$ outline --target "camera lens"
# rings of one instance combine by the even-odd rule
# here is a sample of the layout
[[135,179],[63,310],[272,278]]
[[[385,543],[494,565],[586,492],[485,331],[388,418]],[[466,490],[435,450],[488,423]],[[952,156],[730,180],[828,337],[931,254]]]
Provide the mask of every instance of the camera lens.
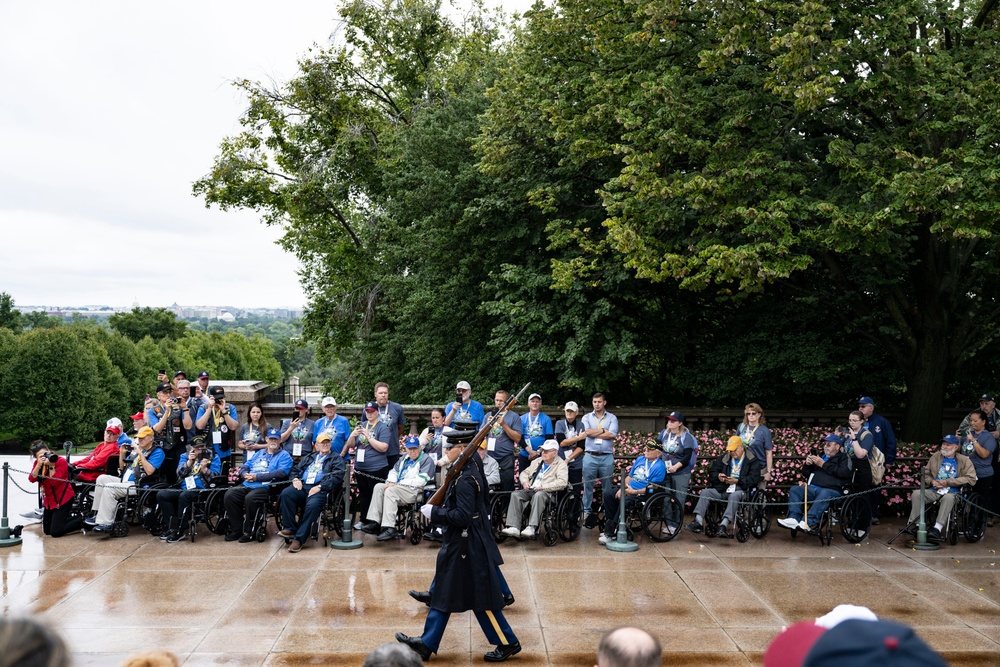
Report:
[[46,457],[50,463],[54,463],[59,459],[58,455],[54,453],[49,453]]

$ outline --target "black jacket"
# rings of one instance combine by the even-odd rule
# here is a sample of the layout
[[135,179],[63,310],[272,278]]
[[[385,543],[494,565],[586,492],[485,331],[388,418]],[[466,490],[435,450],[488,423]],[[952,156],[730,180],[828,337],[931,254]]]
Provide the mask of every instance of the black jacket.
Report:
[[[322,468],[323,474],[319,483],[322,492],[329,493],[342,485],[345,473],[345,463],[340,453],[331,452],[323,462]],[[303,480],[304,488],[308,487],[305,483],[305,476],[308,469],[320,454],[315,450],[301,458],[291,471],[289,479],[293,480],[297,478]]]
[[805,464],[802,469],[803,478],[808,482],[809,476],[814,474],[812,484],[824,488],[839,490],[843,486],[851,482],[852,468],[847,454],[842,450],[827,461],[822,467],[811,464]]
[[504,561],[492,536],[487,499],[488,488],[479,457],[474,455],[468,461],[448,489],[443,506],[432,508],[432,522],[446,526],[446,532],[437,559],[431,607],[442,612],[484,611],[503,609],[503,600],[496,568]]
[[[755,458],[750,449],[745,449],[744,458],[740,476],[738,480],[737,487],[747,492],[759,485],[761,473],[761,462]],[[727,451],[714,460],[709,471],[709,485],[720,493],[725,493],[729,485],[719,480],[718,475],[722,473],[728,475],[732,453]]]

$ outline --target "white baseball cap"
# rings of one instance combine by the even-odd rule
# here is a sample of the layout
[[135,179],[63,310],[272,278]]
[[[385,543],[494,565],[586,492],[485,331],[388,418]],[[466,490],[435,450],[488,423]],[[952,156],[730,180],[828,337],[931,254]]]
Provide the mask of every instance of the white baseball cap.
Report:
[[122,423],[120,419],[116,417],[113,417],[106,421],[106,429],[113,426],[122,429],[123,427]]
[[573,401],[570,401],[565,404],[564,410],[568,411],[571,410],[577,412],[579,411],[579,407],[577,403]]
[[542,450],[558,450],[559,446],[558,442],[553,439],[549,439],[544,441],[540,448]]
[[337,406],[337,401],[333,397],[327,396],[322,399],[321,404],[322,407],[331,406]]
[[456,389],[464,390],[468,390],[471,391],[471,387],[469,383],[468,382],[463,380],[457,383]]

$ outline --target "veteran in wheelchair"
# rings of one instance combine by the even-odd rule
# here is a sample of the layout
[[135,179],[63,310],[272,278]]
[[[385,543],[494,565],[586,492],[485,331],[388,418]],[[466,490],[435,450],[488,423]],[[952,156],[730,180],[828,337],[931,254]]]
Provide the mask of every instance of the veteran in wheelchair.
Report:
[[433,484],[436,468],[436,462],[427,452],[423,451],[420,439],[416,436],[410,434],[404,441],[407,456],[399,459],[389,473],[385,482],[378,483],[373,490],[372,498],[367,517],[362,529],[366,534],[377,535],[377,541],[388,541],[401,536],[398,527],[397,514],[402,510],[408,513],[410,517],[404,517],[401,527],[404,534],[408,523],[417,543],[423,536],[423,523],[415,521],[414,517],[419,516],[418,509],[424,502],[425,488]]
[[254,540],[258,531],[257,518],[261,511],[271,498],[271,484],[286,479],[293,466],[292,456],[282,448],[280,439],[281,433],[277,428],[270,428],[267,433],[267,448],[258,450],[242,465],[237,474],[242,483],[227,490],[224,497],[224,502],[228,526],[228,530],[225,537],[226,541],[238,541],[242,543],[248,543]]
[[[832,433],[824,437],[822,454],[814,453],[807,455],[802,470],[802,474],[806,481],[800,483],[789,490],[788,515],[784,518],[778,520],[779,525],[792,530],[816,531],[829,502],[841,496],[843,487],[850,482],[852,475],[850,458],[843,450],[843,438]],[[804,502],[808,502],[808,515],[804,509]]]
[[[565,461],[558,456],[559,444],[555,439],[548,439],[541,446],[541,455],[532,462],[520,475],[520,482],[523,488],[512,492],[506,514],[507,528],[501,532],[505,535],[515,537],[534,538],[548,506],[557,501],[558,493],[569,486],[568,466]],[[521,529],[525,506],[531,504],[526,526]]]
[[144,426],[137,434],[137,442],[131,446],[122,446],[120,454],[120,476],[102,475],[97,478],[94,494],[93,506],[96,510],[96,516],[86,519],[84,523],[94,527],[94,532],[111,533],[115,523],[121,519],[119,509],[120,501],[126,501],[130,495],[134,495],[137,489],[150,487],[158,480],[161,467],[166,456],[161,448],[153,446],[154,430]]
[[159,491],[155,497],[161,516],[163,532],[160,538],[171,544],[183,540],[186,532],[184,520],[189,517],[204,490],[208,489],[213,478],[221,475],[222,463],[219,456],[207,448],[204,436],[196,436],[189,447],[187,454],[182,460],[176,471],[178,482],[176,487]]
[[710,468],[708,478],[709,486],[701,491],[699,499],[694,511],[694,519],[686,528],[695,533],[705,532],[705,517],[709,510],[710,504],[724,502],[726,506],[722,519],[710,536],[725,538],[734,537],[727,528],[731,524],[735,524],[740,503],[749,498],[751,490],[756,488],[760,481],[762,464],[744,444],[740,436],[731,436],[727,444],[726,451],[714,460]]
[[346,466],[339,452],[331,452],[332,438],[330,431],[323,431],[316,437],[314,450],[300,459],[291,472],[291,485],[282,490],[279,499],[282,528],[277,534],[289,542],[289,553],[297,553],[302,549],[316,522],[326,507],[328,498],[331,493],[339,497],[345,474]]
[[956,502],[960,497],[962,488],[976,483],[977,479],[974,464],[970,458],[959,452],[960,444],[959,437],[952,435],[947,435],[942,438],[940,450],[931,456],[926,467],[922,471],[926,488],[914,490],[911,495],[911,509],[907,526],[903,529],[904,533],[916,537],[916,524],[919,519],[921,494],[923,494],[926,516],[936,507],[936,521],[927,532],[927,540],[934,542],[942,542],[945,538]]
[[634,506],[658,491],[658,486],[662,487],[666,477],[666,465],[661,459],[660,444],[651,439],[646,443],[644,456],[637,457],[626,477],[624,486],[625,498],[621,497],[621,489],[610,485],[603,493],[604,529],[598,541],[603,545],[615,540],[619,525],[620,503],[624,501],[627,515]]

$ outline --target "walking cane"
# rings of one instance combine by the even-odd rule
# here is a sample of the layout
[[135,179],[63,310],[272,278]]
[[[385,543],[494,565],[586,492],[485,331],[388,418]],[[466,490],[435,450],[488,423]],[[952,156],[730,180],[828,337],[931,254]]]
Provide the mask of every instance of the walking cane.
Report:
[[804,489],[803,510],[803,519],[808,525],[808,487],[811,483],[811,481],[814,477],[814,473],[809,476],[806,482]]

